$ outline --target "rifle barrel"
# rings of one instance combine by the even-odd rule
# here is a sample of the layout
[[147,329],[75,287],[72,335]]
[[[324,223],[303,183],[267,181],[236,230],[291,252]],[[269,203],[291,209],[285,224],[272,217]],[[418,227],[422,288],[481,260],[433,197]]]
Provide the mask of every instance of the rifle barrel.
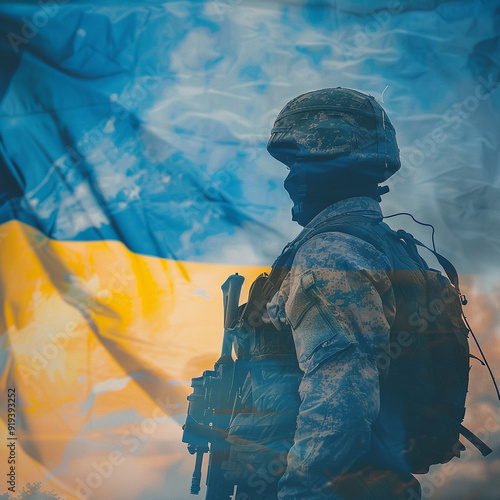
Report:
[[223,294],[224,322],[224,335],[221,353],[221,358],[225,356],[232,357],[232,346],[233,340],[231,335],[227,330],[231,327],[234,321],[237,317],[241,288],[245,278],[237,274],[230,275],[221,287]]

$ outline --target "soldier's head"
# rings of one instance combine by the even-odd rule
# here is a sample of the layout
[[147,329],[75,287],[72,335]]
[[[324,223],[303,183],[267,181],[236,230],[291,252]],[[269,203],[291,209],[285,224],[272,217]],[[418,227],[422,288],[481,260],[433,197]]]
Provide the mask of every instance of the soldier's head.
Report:
[[290,172],[285,181],[285,187],[294,203],[292,210],[293,220],[304,226],[324,208],[338,201],[355,196],[369,196],[379,200],[378,185],[387,179],[400,168],[399,150],[397,145],[395,131],[386,113],[373,97],[354,90],[339,88],[327,88],[306,93],[290,100],[277,116],[267,147],[270,154],[289,168]]

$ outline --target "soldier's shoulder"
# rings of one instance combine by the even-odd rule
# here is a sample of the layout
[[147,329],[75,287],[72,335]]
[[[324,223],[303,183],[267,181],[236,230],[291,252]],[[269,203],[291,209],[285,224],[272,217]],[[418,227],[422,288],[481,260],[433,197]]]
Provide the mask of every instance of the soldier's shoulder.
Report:
[[371,243],[357,236],[350,234],[334,231],[317,234],[302,245],[298,250],[294,260],[294,265],[306,265],[306,267],[311,267],[320,265],[327,267],[353,267],[357,268],[372,267],[388,267],[389,261],[383,252],[378,249]]

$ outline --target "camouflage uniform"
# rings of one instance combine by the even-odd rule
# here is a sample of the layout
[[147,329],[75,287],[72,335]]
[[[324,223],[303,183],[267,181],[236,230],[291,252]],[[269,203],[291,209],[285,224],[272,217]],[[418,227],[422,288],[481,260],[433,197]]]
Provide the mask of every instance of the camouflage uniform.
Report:
[[[245,330],[238,343],[241,352],[248,352],[249,374],[243,384],[240,411],[231,423],[228,440],[232,443],[230,462],[241,500],[303,499],[418,500],[419,488],[402,457],[406,438],[401,421],[401,403],[387,391],[379,391],[390,364],[378,362],[389,347],[391,326],[396,320],[396,299],[389,276],[402,245],[383,244],[383,253],[368,241],[345,232],[324,232],[303,243],[296,254],[289,273],[270,302],[266,295],[267,312],[262,319],[264,324],[271,322],[275,327],[265,342],[244,346],[248,339],[267,338],[256,328]],[[333,222],[379,233],[365,220],[382,221],[381,210],[376,200],[384,190],[377,187],[401,167],[394,128],[384,110],[372,97],[351,89],[329,88],[306,93],[289,101],[276,118],[267,148],[270,154],[290,169],[284,185],[293,202],[292,218],[308,230],[321,223]],[[293,336],[291,350],[296,367],[285,373],[278,354],[289,355],[289,349],[267,349],[267,345],[279,345]],[[263,480],[259,487],[254,485],[256,478]],[[408,287],[418,290],[409,280]]]
[[[391,407],[391,412],[380,414],[380,382],[386,375],[388,364],[378,363],[388,348],[390,331],[395,315],[395,299],[388,273],[391,268],[391,256],[383,254],[366,241],[344,233],[330,232],[317,235],[299,248],[290,272],[268,307],[270,318],[278,329],[285,330],[291,327],[299,364],[303,374],[299,388],[300,406],[294,443],[289,452],[286,471],[279,483],[279,500],[298,499],[416,500],[420,497],[419,486],[401,457],[404,435],[397,414],[397,405]],[[328,220],[356,224],[356,216],[378,220],[382,217],[379,204],[366,196],[340,201],[322,211],[306,227],[310,227]]]

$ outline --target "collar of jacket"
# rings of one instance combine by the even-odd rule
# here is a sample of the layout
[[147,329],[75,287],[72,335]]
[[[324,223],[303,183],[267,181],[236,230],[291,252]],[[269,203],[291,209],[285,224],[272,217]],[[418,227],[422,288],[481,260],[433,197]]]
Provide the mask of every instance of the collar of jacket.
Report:
[[311,228],[326,221],[338,218],[342,218],[348,216],[360,216],[377,219],[381,219],[383,217],[379,202],[369,197],[354,197],[345,199],[333,204],[326,208],[317,215],[307,224],[306,229]]

